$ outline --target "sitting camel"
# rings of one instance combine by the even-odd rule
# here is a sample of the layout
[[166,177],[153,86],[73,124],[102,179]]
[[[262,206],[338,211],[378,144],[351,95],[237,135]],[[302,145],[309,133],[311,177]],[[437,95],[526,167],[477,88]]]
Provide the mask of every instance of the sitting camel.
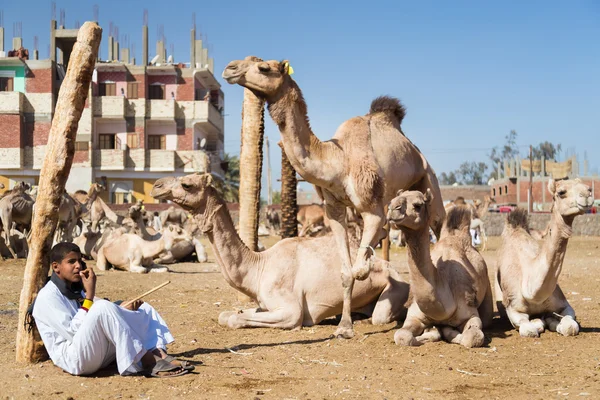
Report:
[[490,325],[493,317],[493,300],[485,261],[476,249],[472,247],[469,229],[471,214],[468,208],[457,206],[449,211],[440,239],[430,253],[430,243],[428,222],[431,209],[432,195],[429,190],[424,194],[418,191],[401,192],[389,205],[388,217],[392,227],[401,229],[406,236],[410,277],[411,297],[406,319],[401,329],[394,334],[396,344],[414,346],[420,345],[424,342],[439,340],[440,336],[437,328],[441,327],[442,335],[445,340],[468,347],[481,347],[484,342],[483,327]]
[[[224,69],[223,76],[230,84],[239,84],[266,100],[271,117],[278,126],[282,137],[283,148],[293,168],[307,181],[315,185],[326,204],[326,210],[341,260],[341,267],[344,304],[342,315],[336,334],[340,337],[349,338],[353,336],[351,313],[352,292],[355,280],[367,279],[374,260],[374,248],[388,233],[383,229],[385,222],[385,206],[395,195],[399,189],[432,190],[436,196],[429,222],[435,233],[439,235],[445,213],[436,176],[433,170],[423,155],[402,132],[400,126],[406,111],[397,98],[381,97],[374,100],[367,115],[352,118],[341,124],[331,141],[321,142],[313,133],[308,120],[307,107],[300,89],[290,75],[290,67],[287,61],[264,61],[255,57],[248,57],[244,60],[233,61]],[[360,245],[351,261],[346,226],[346,207],[353,207],[361,216],[364,224]]]
[[171,205],[169,208],[159,213],[160,220],[161,222],[161,226],[165,227],[171,225],[175,225],[181,227],[183,227],[187,219],[188,219],[187,214],[184,210],[178,209]]
[[[343,297],[339,290],[341,279],[339,271],[341,261],[334,245],[334,238],[330,235],[318,238],[292,238],[281,240],[264,252],[254,252],[244,245],[237,233],[224,201],[211,185],[212,179],[210,174],[163,178],[157,180],[150,194],[155,198],[172,200],[193,214],[201,230],[207,235],[225,279],[229,285],[255,300],[260,308],[220,313],[219,323],[231,328],[254,327],[265,327],[291,329],[314,325],[326,318],[339,314],[342,309]],[[369,279],[357,282],[353,292],[353,309],[371,316],[373,324],[382,324],[403,318],[406,311],[404,304],[408,296],[408,286],[385,261],[377,259]]]
[[522,209],[517,209],[509,214],[508,221],[502,234],[502,244],[498,252],[498,265],[496,285],[497,306],[502,316],[506,315],[514,327],[518,329],[521,336],[528,337],[538,337],[546,328],[566,336],[573,336],[579,334],[579,328],[573,308],[570,306],[557,282],[561,271],[569,239],[572,234],[572,225],[575,217],[586,212],[592,207],[594,199],[590,187],[576,180],[549,181],[548,188],[553,198],[552,211],[548,232],[543,242],[539,242],[530,235],[527,222],[527,212]]
[[167,272],[169,268],[157,266],[153,260],[161,253],[172,248],[177,242],[190,239],[188,233],[177,227],[163,228],[161,237],[152,241],[147,241],[135,234],[128,233],[120,235],[117,239],[110,241],[102,246],[98,251],[97,267],[101,270],[106,270],[109,263],[116,269],[127,270],[131,272],[141,273],[154,272]]

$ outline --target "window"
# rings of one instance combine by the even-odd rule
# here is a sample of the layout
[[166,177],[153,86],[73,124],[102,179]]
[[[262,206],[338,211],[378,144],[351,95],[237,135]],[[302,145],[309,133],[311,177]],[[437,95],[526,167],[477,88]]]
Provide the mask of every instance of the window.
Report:
[[136,82],[128,82],[127,85],[127,98],[132,99],[138,99],[138,83]]
[[76,142],[75,143],[75,151],[88,151],[89,147],[89,143],[86,141],[78,141]]
[[104,82],[99,84],[99,96],[116,96],[116,83],[112,83]]
[[497,189],[493,188],[493,197],[497,196],[496,195],[496,190]]
[[99,148],[102,149],[116,149],[116,135],[114,134],[100,134],[99,137]]
[[153,150],[165,150],[166,148],[166,136],[164,135],[149,135],[148,138],[148,149]]
[[505,189],[505,194],[508,194],[508,187],[506,184]]
[[502,195],[502,188],[500,185],[499,190],[499,195]]
[[0,77],[0,91],[9,92],[13,91],[14,89],[14,78],[10,77]]
[[150,85],[149,88],[149,99],[165,99],[165,90],[164,85],[160,84],[156,84],[158,85]]
[[139,148],[139,137],[137,133],[132,133],[134,134],[128,134],[127,137],[127,147],[131,149],[135,149]]
[[127,204],[131,202],[131,198],[130,193],[126,192],[113,192],[112,201],[113,204]]

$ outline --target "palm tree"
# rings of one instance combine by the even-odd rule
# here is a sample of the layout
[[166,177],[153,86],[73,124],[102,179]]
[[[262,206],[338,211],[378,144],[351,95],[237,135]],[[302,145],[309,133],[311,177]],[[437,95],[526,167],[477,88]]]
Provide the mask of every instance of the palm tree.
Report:
[[224,166],[223,170],[225,171],[223,181],[219,180],[215,180],[215,187],[222,197],[228,202],[237,203],[239,200],[240,172],[240,165],[239,157],[230,155],[225,153],[222,164]]
[[282,160],[281,181],[282,185],[281,190],[281,210],[282,216],[281,225],[282,237],[285,238],[294,237],[298,236],[297,219],[298,208],[297,203],[297,183],[296,172],[295,170],[289,161],[283,148],[282,149]]

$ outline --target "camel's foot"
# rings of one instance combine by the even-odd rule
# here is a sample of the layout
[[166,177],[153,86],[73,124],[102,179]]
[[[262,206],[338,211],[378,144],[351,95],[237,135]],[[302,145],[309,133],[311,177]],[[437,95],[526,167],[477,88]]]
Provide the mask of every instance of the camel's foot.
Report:
[[360,281],[364,280],[368,277],[372,267],[374,256],[370,257],[366,260],[362,260],[358,257],[356,262],[352,268],[352,274],[355,279]]
[[474,327],[463,331],[461,341],[462,345],[468,348],[478,347],[482,347],[484,343],[485,337],[483,333],[479,328]]
[[165,266],[154,266],[148,271],[151,273],[165,273],[171,271]]
[[353,327],[351,321],[349,325],[345,323],[341,322],[338,326],[334,334],[334,336],[338,338],[349,339],[353,337],[354,336],[354,332]]
[[431,342],[436,342],[441,340],[442,336],[438,329],[434,326],[435,327],[428,328],[425,330],[423,334],[417,337],[416,336],[416,341],[420,343]]
[[520,336],[525,337],[539,337],[540,334],[544,332],[544,326],[543,322],[539,319],[534,319],[536,320],[525,322],[520,325],[519,330]]
[[219,325],[224,326],[228,326],[228,322],[230,317],[233,315],[237,314],[237,312],[235,311],[224,311],[226,312],[222,312],[219,314],[218,321]]
[[394,336],[394,340],[397,345],[406,346],[419,346],[423,344],[417,340],[411,332],[405,329],[400,329],[395,332]]
[[561,320],[556,329],[556,331],[564,336],[574,336],[578,335],[580,327],[578,323],[570,316],[564,316]]

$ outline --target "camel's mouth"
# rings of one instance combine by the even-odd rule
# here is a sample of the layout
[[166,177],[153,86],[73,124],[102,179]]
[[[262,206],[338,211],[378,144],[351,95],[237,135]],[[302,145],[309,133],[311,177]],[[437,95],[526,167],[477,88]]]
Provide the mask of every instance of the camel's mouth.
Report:
[[229,84],[236,84],[240,83],[245,74],[245,72],[239,71],[232,71],[228,68],[227,68],[223,71],[222,76],[222,78],[226,80]]

